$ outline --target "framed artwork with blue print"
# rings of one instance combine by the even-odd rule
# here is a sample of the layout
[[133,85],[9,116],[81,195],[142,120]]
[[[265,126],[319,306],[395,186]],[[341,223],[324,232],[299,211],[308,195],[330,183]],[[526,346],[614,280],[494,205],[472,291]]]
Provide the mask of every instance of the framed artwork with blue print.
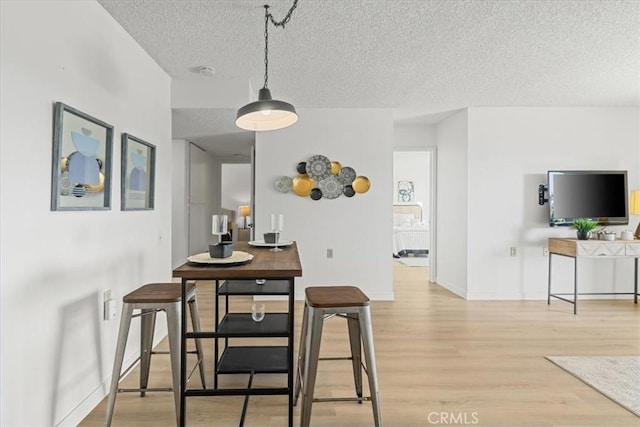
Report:
[[411,181],[398,181],[398,202],[414,202],[414,183]]
[[111,181],[112,159],[113,126],[67,105],[58,101],[54,106],[54,128],[53,141],[51,211],[80,210],[109,210],[111,206]]
[[122,145],[121,192],[121,210],[153,210],[155,198],[155,175],[156,147],[151,144],[128,133],[122,133]]

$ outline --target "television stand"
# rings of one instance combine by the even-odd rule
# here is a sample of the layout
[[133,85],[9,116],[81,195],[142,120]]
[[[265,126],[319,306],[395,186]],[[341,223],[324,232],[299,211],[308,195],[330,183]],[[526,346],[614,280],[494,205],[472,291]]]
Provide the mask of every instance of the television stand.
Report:
[[[577,307],[578,295],[634,295],[634,304],[638,304],[638,260],[640,256],[640,240],[627,241],[619,240],[612,241],[600,240],[581,240],[565,238],[548,238],[549,257],[548,276],[548,301],[549,306],[552,297],[572,304],[574,305],[574,315],[577,314]],[[633,292],[578,293],[578,258],[634,258],[634,285]],[[574,293],[552,293],[551,286],[552,260],[553,255],[573,258],[574,262]],[[573,299],[570,299],[565,296],[573,295]]]

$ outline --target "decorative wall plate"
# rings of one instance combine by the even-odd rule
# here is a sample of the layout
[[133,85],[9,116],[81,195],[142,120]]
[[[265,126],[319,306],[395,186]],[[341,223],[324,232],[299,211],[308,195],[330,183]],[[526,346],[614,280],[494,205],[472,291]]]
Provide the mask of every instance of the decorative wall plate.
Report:
[[277,178],[275,182],[275,186],[276,190],[282,193],[286,193],[290,191],[291,191],[293,184],[293,180],[291,177],[285,176],[281,176]]
[[331,162],[326,156],[320,155],[315,155],[308,159],[306,166],[306,170],[307,174],[317,182],[325,178],[330,175],[331,171]]
[[292,188],[294,193],[300,196],[305,197],[309,195],[314,187],[315,183],[313,179],[306,175],[297,175],[293,180]]
[[342,167],[341,163],[337,161],[332,161],[331,164],[331,172],[333,175],[337,175]]
[[340,182],[344,185],[347,185],[352,183],[356,177],[356,173],[354,169],[350,167],[342,167],[339,172],[338,174],[338,178]]
[[343,188],[343,194],[347,197],[352,197],[355,195],[355,191],[352,186],[353,185],[345,185]]
[[313,188],[310,193],[310,198],[313,200],[320,200],[322,197],[322,191],[318,188]]
[[343,186],[335,175],[330,175],[324,179],[319,182],[319,187],[322,192],[323,197],[330,199],[334,199],[338,197],[342,194],[343,190]]
[[370,182],[368,178],[364,176],[359,176],[353,181],[352,186],[355,191],[355,192],[360,194],[365,193],[369,190],[370,186]]
[[252,260],[254,256],[249,253],[241,251],[234,251],[231,256],[224,258],[214,258],[210,257],[209,253],[205,252],[190,256],[186,260],[193,263],[207,264],[222,265],[235,265],[244,263],[248,262]]

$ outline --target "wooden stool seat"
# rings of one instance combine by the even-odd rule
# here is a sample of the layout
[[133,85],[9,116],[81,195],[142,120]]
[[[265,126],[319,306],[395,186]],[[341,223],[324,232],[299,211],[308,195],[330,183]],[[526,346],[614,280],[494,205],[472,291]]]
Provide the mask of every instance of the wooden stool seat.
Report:
[[370,301],[368,297],[358,287],[352,286],[323,286],[321,287],[309,287],[305,289],[306,302],[310,306],[316,308],[341,307],[355,307],[368,306]]
[[[178,283],[150,283],[142,286],[123,297],[123,302],[135,304],[138,303],[171,303],[180,302],[181,298],[181,285]],[[187,298],[195,289],[195,283],[187,283]]]

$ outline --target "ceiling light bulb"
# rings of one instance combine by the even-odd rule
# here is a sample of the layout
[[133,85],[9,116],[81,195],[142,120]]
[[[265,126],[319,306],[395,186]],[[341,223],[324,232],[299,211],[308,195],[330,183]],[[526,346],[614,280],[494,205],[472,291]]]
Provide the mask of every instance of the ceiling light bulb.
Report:
[[264,110],[260,112],[263,114],[261,115],[267,116],[271,114],[272,112],[272,110]]

